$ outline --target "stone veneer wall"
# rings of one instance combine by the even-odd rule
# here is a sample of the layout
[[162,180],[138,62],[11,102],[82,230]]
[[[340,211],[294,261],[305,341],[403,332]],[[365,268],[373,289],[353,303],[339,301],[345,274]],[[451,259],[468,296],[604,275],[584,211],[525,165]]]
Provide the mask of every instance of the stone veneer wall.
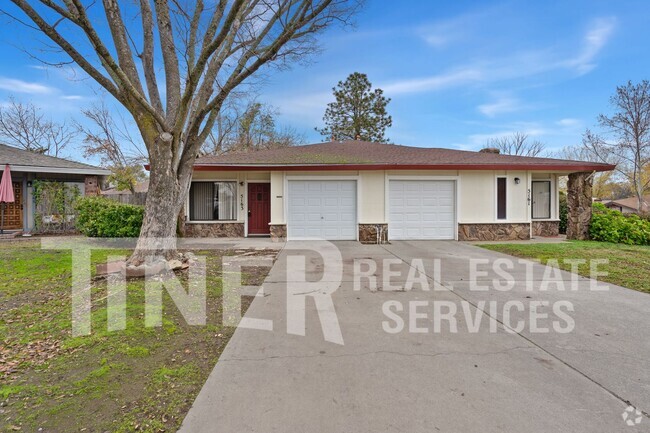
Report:
[[548,237],[554,237],[559,236],[559,229],[560,221],[532,221],[532,228],[533,236]]
[[286,240],[287,234],[287,232],[286,225],[270,225],[270,232],[271,240],[275,242],[280,242]]
[[461,241],[484,241],[507,240],[526,240],[530,239],[530,224],[526,223],[480,223],[478,224],[459,224],[458,231],[458,239]]
[[193,223],[185,223],[183,229],[185,237],[245,237],[245,230],[244,223],[203,223],[199,224]]
[[367,244],[377,244],[377,225],[383,228],[382,233],[381,231],[382,239],[379,241],[382,243],[386,243],[388,238],[388,224],[359,224],[359,242]]
[[569,173],[567,188],[567,203],[568,207],[567,224],[567,239],[580,240],[585,240],[589,239],[589,228],[592,216],[592,188],[593,178],[592,173],[588,172]]

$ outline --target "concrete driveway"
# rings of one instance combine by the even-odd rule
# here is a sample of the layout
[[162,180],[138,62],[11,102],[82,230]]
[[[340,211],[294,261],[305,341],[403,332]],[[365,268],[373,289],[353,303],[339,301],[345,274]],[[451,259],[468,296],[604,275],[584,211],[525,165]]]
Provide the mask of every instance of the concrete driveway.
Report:
[[[319,318],[334,312],[321,301],[319,317],[315,301],[307,296],[305,336],[287,334],[287,307],[291,316],[295,304],[287,304],[287,297],[309,294],[314,286],[306,285],[306,292],[287,294],[288,281],[300,280],[286,271],[288,258],[298,253],[290,243],[281,253],[264,285],[265,296],[256,298],[245,317],[273,320],[273,331],[238,328],[182,425],[181,432],[445,432],[562,431],[581,432],[650,431],[650,338],[650,295],[610,285],[607,291],[590,291],[592,281],[564,272],[551,276],[575,290],[561,291],[549,281],[548,268],[531,262],[514,263],[514,287],[510,290],[478,290],[470,285],[470,259],[484,260],[477,269],[490,269],[476,278],[476,284],[501,284],[504,278],[491,267],[495,260],[512,257],[456,242],[417,241],[380,246],[366,246],[353,242],[335,243],[343,258],[343,281],[331,297],[344,344],[325,341]],[[390,259],[390,283],[401,289],[423,264],[431,290],[425,291],[417,284],[409,291],[387,291],[382,263]],[[376,287],[367,277],[355,290],[353,259],[369,259],[378,263]],[[437,313],[445,313],[452,303],[457,306],[457,333],[450,330],[449,322],[441,321],[441,329],[435,332],[435,304],[443,306]],[[306,258],[309,280],[319,280],[323,265],[313,252]],[[550,328],[546,334],[531,328],[531,305],[537,301],[548,302],[548,308],[538,306],[536,320],[539,329]],[[551,323],[567,326],[566,312],[575,323],[570,333],[557,333]],[[622,416],[630,403],[644,413],[640,417],[633,411],[627,418],[634,426],[628,426]],[[514,333],[502,323],[516,323],[523,318],[526,327]],[[513,308],[504,313],[507,301],[526,305],[523,313]],[[555,305],[572,306],[574,311],[555,312]],[[479,316],[483,319],[476,332],[470,332]],[[403,329],[399,329],[397,315],[404,321]],[[479,305],[487,314],[476,313]]]

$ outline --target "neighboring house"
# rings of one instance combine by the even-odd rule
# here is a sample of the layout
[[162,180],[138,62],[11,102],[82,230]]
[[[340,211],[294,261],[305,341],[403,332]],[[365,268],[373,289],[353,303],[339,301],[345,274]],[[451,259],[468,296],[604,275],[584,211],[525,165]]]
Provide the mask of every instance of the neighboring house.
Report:
[[[613,200],[609,200],[602,203],[607,207],[611,209],[617,210],[623,213],[636,213],[640,211],[638,209],[639,201],[637,197],[630,197],[621,199]],[[650,195],[643,196],[646,204],[644,209],[641,209],[641,212],[650,212],[650,206],[647,205],[650,203]]]
[[375,242],[379,234],[389,240],[452,239],[463,240],[528,239],[532,236],[554,236],[559,232],[559,210],[558,177],[572,173],[612,170],[614,166],[596,163],[515,156],[437,148],[421,148],[356,141],[344,141],[197,158],[185,213],[184,233],[188,236],[230,236],[237,237],[261,235],[291,239],[314,238]]
[[33,196],[33,181],[38,180],[63,182],[78,186],[82,195],[95,195],[99,193],[102,177],[110,175],[110,171],[81,163],[27,151],[9,146],[0,144],[0,176],[6,164],[9,164],[14,188],[15,202],[6,204],[4,223],[4,229],[29,231],[33,230],[35,225],[34,216],[36,211]]

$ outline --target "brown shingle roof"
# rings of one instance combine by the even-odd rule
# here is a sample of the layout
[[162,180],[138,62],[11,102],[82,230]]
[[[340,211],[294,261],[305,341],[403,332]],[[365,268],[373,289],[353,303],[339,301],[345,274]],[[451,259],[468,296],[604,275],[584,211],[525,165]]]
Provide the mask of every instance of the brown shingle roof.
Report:
[[10,166],[47,168],[56,169],[81,170],[87,170],[102,175],[110,173],[109,171],[87,164],[28,151],[3,144],[0,144],[0,169],[4,168],[5,164],[9,164]]
[[466,151],[442,148],[425,148],[357,141],[337,141],[323,143],[265,150],[242,152],[235,152],[217,156],[206,156],[198,158],[195,163],[195,169],[228,168],[308,168],[317,169],[326,167],[330,169],[342,168],[371,169],[387,168],[474,169],[548,169],[566,171],[605,171],[612,170],[614,166],[607,164],[547,158],[528,157]]
[[[637,197],[629,197],[627,198],[620,199],[608,201],[605,205],[610,207],[613,205],[626,207],[637,211],[638,207],[639,201]],[[650,195],[644,195],[644,199],[646,203],[650,203]],[[646,212],[649,210],[647,204],[645,209],[642,209],[642,211]]]

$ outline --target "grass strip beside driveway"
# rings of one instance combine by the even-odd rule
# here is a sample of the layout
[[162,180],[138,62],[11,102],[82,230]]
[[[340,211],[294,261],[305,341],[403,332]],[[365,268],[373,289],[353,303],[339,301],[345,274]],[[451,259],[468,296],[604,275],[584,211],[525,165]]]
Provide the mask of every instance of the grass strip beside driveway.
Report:
[[537,260],[544,264],[553,259],[557,260],[561,269],[570,271],[572,266],[564,261],[568,259],[585,259],[587,263],[580,265],[577,272],[582,276],[589,277],[590,271],[589,261],[595,259],[607,259],[607,263],[598,265],[598,271],[607,272],[607,276],[600,276],[599,280],[643,292],[650,293],[650,246],[637,246],[589,241],[569,241],[562,243],[496,244],[481,244],[476,246],[518,257]]
[[[176,431],[235,329],[222,326],[222,257],[237,255],[243,251],[193,251],[197,256],[206,256],[207,302],[207,326],[189,326],[167,293],[163,297],[163,320],[161,327],[145,327],[144,280],[129,280],[127,285],[126,330],[111,332],[107,330],[107,289],[105,280],[96,281],[92,287],[92,335],[71,337],[71,251],[42,250],[38,241],[15,242],[0,242],[0,431],[51,432],[171,432]],[[244,284],[259,285],[268,273],[269,267],[245,268]],[[107,256],[128,255],[130,251],[101,250],[92,252],[92,265],[106,261]],[[275,250],[246,251],[247,255],[275,256]],[[186,284],[187,274],[178,276],[182,284]]]

